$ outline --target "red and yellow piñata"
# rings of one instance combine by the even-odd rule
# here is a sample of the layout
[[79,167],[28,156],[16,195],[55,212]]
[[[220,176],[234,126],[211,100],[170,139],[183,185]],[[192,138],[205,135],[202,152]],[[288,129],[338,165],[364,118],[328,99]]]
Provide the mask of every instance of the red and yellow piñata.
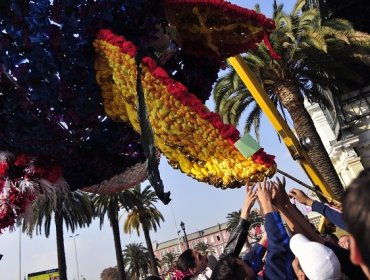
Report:
[[[145,97],[149,120],[154,134],[156,145],[168,159],[171,165],[199,181],[206,182],[220,188],[239,187],[248,180],[253,181],[259,180],[266,176],[272,176],[276,170],[276,165],[273,157],[260,150],[251,157],[245,158],[233,145],[239,138],[239,131],[233,126],[224,124],[218,114],[211,112],[192,94],[188,92],[185,86],[169,77],[165,70],[157,65],[151,57],[144,57],[141,62],[142,70],[142,85]],[[96,73],[97,81],[101,88],[106,113],[110,118],[120,121],[130,122],[136,131],[140,132],[137,110],[137,96],[136,89],[137,67],[135,59],[137,48],[132,42],[127,41],[124,37],[115,35],[109,30],[101,30],[98,34],[94,44],[97,55],[96,60]]]

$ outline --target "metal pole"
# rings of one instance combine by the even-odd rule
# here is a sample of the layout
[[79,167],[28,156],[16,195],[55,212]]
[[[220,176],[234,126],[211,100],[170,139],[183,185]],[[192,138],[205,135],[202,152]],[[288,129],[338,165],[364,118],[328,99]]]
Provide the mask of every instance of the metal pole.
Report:
[[184,232],[184,236],[187,247],[187,249],[190,249],[187,237],[187,235],[185,231],[185,229],[183,230]]
[[170,201],[171,211],[172,209],[172,214],[174,219],[176,232],[177,232],[177,237],[179,249],[180,253],[182,253],[182,249],[180,240],[179,233],[180,232],[177,227],[177,223],[174,212],[173,207],[171,202]]
[[19,226],[19,279],[22,280],[21,273],[21,230]]
[[182,229],[184,233],[184,236],[187,247],[187,249],[190,249],[186,233],[185,229],[185,225],[181,220],[180,226]]
[[74,241],[75,253],[76,266],[77,270],[77,279],[80,280],[79,269],[78,263],[77,250],[76,245],[76,241],[75,237],[80,235],[78,234],[74,235],[69,237],[73,237]]
[[178,230],[177,233],[177,238],[179,249],[181,255],[182,252],[182,246],[181,245],[179,233],[182,231]]
[[320,191],[309,185],[291,175],[279,169],[277,169],[277,172],[287,177],[301,185],[306,188],[327,199],[328,202],[331,202],[339,206],[341,206],[341,203],[338,201]]
[[254,98],[256,102],[261,108],[264,113],[283,140],[292,156],[296,160],[298,159],[300,164],[314,185],[317,185],[324,194],[329,197],[336,197],[311,161],[306,153],[302,148],[300,143],[290,128],[280,114],[273,103],[269,98],[252,71],[244,60],[240,54],[236,56],[228,59],[228,61],[232,66],[240,77]]

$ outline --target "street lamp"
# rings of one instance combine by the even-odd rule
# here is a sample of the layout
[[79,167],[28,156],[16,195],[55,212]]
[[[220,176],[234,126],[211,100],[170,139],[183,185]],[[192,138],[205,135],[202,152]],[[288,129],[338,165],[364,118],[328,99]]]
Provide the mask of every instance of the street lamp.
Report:
[[187,249],[190,249],[186,233],[185,229],[185,225],[181,220],[180,226],[184,233],[184,236],[187,247]]
[[181,231],[182,230],[178,230],[177,233],[177,237],[178,243],[180,254],[182,253],[182,248],[180,240],[180,235],[179,235]]
[[69,237],[74,239],[75,255],[76,262],[77,272],[77,279],[80,280],[79,273],[78,261],[77,254],[76,241],[75,237],[79,236],[79,234],[75,234],[77,235],[69,236]]

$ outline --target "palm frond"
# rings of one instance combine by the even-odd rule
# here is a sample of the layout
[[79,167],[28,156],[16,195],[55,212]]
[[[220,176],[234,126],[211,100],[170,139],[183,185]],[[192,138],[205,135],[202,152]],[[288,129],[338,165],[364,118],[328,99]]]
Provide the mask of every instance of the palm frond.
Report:
[[[305,0],[298,0],[290,14],[283,13],[282,7],[274,2],[273,11],[276,28],[269,37],[272,46],[282,57],[280,61],[272,59],[265,45],[261,42],[256,49],[249,52],[243,58],[268,94],[275,105],[279,108],[285,119],[289,119],[281,102],[284,96],[278,95],[276,91],[279,85],[283,85],[290,89],[290,94],[306,96],[311,102],[318,102],[323,106],[329,108],[334,95],[338,95],[342,93],[349,87],[345,84],[363,85],[367,79],[366,75],[369,71],[370,59],[370,35],[353,30],[352,24],[346,20],[338,19],[333,19],[321,21],[319,9],[307,9],[303,11]],[[243,118],[243,114],[246,114],[245,131],[249,132],[253,126],[259,138],[260,112],[259,107],[250,109],[252,101],[248,99],[248,91],[230,65],[228,74],[218,80],[214,92],[217,108],[225,122],[236,124]]]
[[323,26],[326,26],[336,30],[341,31],[353,30],[353,25],[350,21],[340,18],[333,18],[324,22],[323,21]]
[[260,139],[259,128],[260,121],[261,111],[260,107],[256,104],[251,111],[248,116],[245,123],[244,132],[246,133],[250,133],[252,125],[253,125],[254,130],[256,137],[256,139],[259,143]]
[[295,4],[293,8],[292,9],[291,13],[290,13],[292,17],[299,17],[299,15],[302,11],[302,7],[303,8],[305,4],[305,0],[298,0]]
[[327,43],[324,36],[321,33],[313,31],[307,31],[309,32],[304,32],[301,36],[299,45],[298,45],[300,49],[309,48],[316,48],[316,49],[324,52],[327,53]]

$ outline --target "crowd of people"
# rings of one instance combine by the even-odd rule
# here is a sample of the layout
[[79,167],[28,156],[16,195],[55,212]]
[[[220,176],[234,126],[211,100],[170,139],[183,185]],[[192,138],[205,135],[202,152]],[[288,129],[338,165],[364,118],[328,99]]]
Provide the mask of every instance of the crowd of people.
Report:
[[[338,210],[322,202],[311,199],[300,190],[292,189],[288,194],[285,189],[285,179],[281,182],[278,178],[276,181],[265,180],[254,185],[246,184],[246,193],[241,212],[239,224],[231,233],[223,253],[217,261],[209,259],[193,249],[189,249],[183,252],[177,260],[174,280],[187,280],[247,280],[264,279],[275,280],[284,279],[321,280],[370,279],[370,169],[364,169],[346,190],[342,203],[342,208]],[[349,233],[338,238],[321,235],[291,201],[292,198],[299,203],[311,207],[313,211],[320,213],[334,224]],[[248,220],[252,207],[258,199],[265,221],[265,232],[261,240],[257,243],[246,253],[240,258],[241,251],[246,241],[250,224]]]

